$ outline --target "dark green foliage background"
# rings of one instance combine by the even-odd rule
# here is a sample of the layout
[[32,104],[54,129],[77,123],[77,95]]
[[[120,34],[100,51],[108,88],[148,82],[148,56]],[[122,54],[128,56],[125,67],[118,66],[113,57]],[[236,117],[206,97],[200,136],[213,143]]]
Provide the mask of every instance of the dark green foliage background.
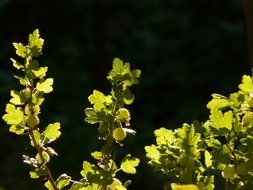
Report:
[[[145,163],[144,145],[154,142],[153,130],[162,127],[175,128],[186,122],[190,122],[196,119],[202,120],[207,119],[206,103],[210,100],[211,93],[216,92],[226,95],[230,92],[235,91],[243,73],[250,73],[250,67],[247,63],[246,39],[242,1],[234,0],[215,0],[211,1],[195,0],[137,0],[120,1],[112,0],[74,0],[70,1],[56,0],[0,0],[0,112],[3,116],[5,105],[9,98],[9,90],[19,88],[18,83],[13,77],[14,71],[8,57],[16,57],[11,42],[26,42],[27,36],[36,28],[40,28],[41,36],[45,39],[44,54],[41,58],[41,64],[49,66],[49,75],[55,79],[54,92],[47,97],[41,115],[42,127],[51,122],[58,121],[62,123],[62,138],[54,144],[59,154],[59,158],[54,158],[50,166],[55,176],[65,172],[77,179],[83,160],[90,160],[89,153],[99,146],[96,127],[90,126],[84,122],[84,108],[89,105],[87,98],[94,88],[107,92],[109,83],[105,78],[114,57],[118,57],[131,63],[133,68],[140,68],[142,72],[140,83],[133,91],[136,96],[135,104],[130,108],[132,115],[132,126],[137,132],[137,138],[130,138],[125,144],[125,151],[119,151],[120,155],[129,152],[141,159],[142,163],[136,176],[132,177],[133,182],[131,189],[162,189],[163,176],[154,173]],[[26,145],[30,142],[25,138],[8,133],[8,129],[1,119],[0,127],[0,186],[8,190],[43,189],[37,182],[28,178],[28,168],[22,164],[22,154],[34,151]]]

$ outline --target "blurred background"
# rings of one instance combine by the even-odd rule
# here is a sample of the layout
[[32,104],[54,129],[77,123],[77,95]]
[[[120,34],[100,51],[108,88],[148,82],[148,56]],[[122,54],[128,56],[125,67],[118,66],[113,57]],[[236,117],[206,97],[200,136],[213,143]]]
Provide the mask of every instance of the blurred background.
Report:
[[[55,178],[64,172],[79,180],[82,161],[87,160],[92,161],[90,153],[100,147],[98,140],[97,126],[90,126],[84,122],[84,109],[89,106],[87,98],[94,88],[108,93],[110,89],[106,76],[111,67],[113,58],[118,57],[126,62],[130,62],[133,68],[138,68],[142,70],[142,74],[139,85],[132,88],[136,98],[134,103],[130,108],[132,115],[132,128],[137,131],[137,136],[129,138],[125,143],[123,154],[128,152],[140,158],[142,162],[135,176],[121,176],[125,180],[130,178],[132,182],[130,189],[138,189],[157,190],[162,189],[163,178],[160,174],[152,172],[151,168],[146,164],[144,146],[154,143],[153,131],[161,127],[174,128],[180,127],[185,122],[190,123],[196,119],[202,121],[208,119],[208,111],[205,106],[214,92],[226,95],[237,90],[242,74],[250,74],[250,66],[247,60],[247,48],[242,1],[234,0],[214,0],[210,1],[196,0],[129,0],[125,1],[107,0],[74,0],[70,1],[56,0],[0,0],[0,116],[4,114],[5,105],[9,100],[9,90],[20,88],[18,82],[13,77],[15,72],[9,59],[16,57],[12,42],[27,42],[27,37],[34,29],[39,28],[41,35],[45,40],[44,55],[40,59],[41,64],[49,67],[48,76],[53,77],[55,81],[53,93],[46,96],[46,100],[42,107],[41,120],[41,127],[45,126],[49,123],[59,121],[62,126],[62,137],[52,145],[60,155],[52,159],[50,166]],[[22,163],[22,154],[34,154],[33,150],[28,147],[28,139],[8,133],[8,128],[1,119],[0,124],[0,189],[8,190],[43,189],[43,184],[29,178],[29,168]]]

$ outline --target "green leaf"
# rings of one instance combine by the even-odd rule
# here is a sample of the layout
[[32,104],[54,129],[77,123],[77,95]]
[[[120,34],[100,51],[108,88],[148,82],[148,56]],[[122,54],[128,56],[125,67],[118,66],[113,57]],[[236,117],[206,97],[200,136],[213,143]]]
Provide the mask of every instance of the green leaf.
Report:
[[40,67],[36,70],[32,70],[32,71],[36,77],[40,78],[44,78],[46,75],[48,68],[49,67]]
[[121,163],[121,164],[120,168],[126,173],[131,174],[135,174],[136,172],[136,168],[134,167],[137,167],[140,161],[138,158],[131,158],[131,155],[129,154],[125,156]]
[[85,111],[85,113],[87,117],[85,119],[86,122],[92,124],[94,124],[98,122],[98,117],[96,111],[92,108],[86,108]]
[[63,174],[60,176],[59,177],[56,181],[57,182],[55,182],[58,189],[60,190],[64,188],[66,186],[70,184],[71,178],[71,177],[65,174]]
[[127,188],[122,185],[118,185],[114,188],[117,190],[127,190]]
[[92,153],[91,152],[91,156],[95,159],[98,160],[102,160],[101,159],[103,156],[102,152],[96,151]]
[[109,79],[112,84],[115,84],[120,83],[127,79],[128,78],[129,78],[130,71],[130,67],[129,63],[124,64],[123,61],[118,58],[115,58],[113,61],[112,69],[109,73],[107,78]]
[[15,105],[22,105],[23,104],[21,96],[19,92],[17,91],[11,90],[10,95],[11,93],[12,98],[10,99],[10,103],[14,104]]
[[21,43],[13,43],[13,47],[14,46],[16,50],[16,54],[21,57],[24,58],[26,58],[29,54],[29,49],[26,47]]
[[44,101],[43,92],[37,92],[37,93],[33,95],[32,99],[32,103],[38,106],[40,106],[43,102]]
[[53,78],[49,78],[44,81],[41,81],[37,83],[36,88],[40,91],[44,92],[45,93],[49,93],[54,89],[52,88],[53,82]]
[[231,105],[231,102],[225,97],[218,94],[212,94],[213,99],[207,104],[207,108],[209,108],[211,110],[216,109],[220,109]]
[[141,73],[142,72],[138,69],[136,69],[132,71],[129,73],[129,79],[127,80],[126,81],[124,85],[124,87],[131,86],[134,84],[138,84],[138,78],[140,77]]
[[83,164],[83,170],[81,171],[81,175],[85,178],[86,178],[88,173],[92,173],[92,175],[95,171],[94,170],[95,165],[93,165],[86,161],[84,161]]
[[141,70],[137,69],[133,69],[135,70],[132,70],[131,75],[131,79],[133,84],[138,84],[138,80],[136,80],[140,77],[141,73]]
[[157,148],[157,146],[153,145],[149,146],[145,146],[146,156],[146,157],[150,159],[158,162],[158,161],[160,157],[160,153]]
[[243,125],[247,126],[248,125],[252,124],[253,122],[253,114],[251,113],[247,114],[246,113],[243,117],[242,122],[243,120]]
[[111,104],[112,102],[111,96],[106,96],[101,92],[97,90],[94,90],[92,95],[89,96],[88,99],[92,105],[93,103],[94,105],[94,107],[95,111],[99,111],[107,105]]
[[14,78],[18,79],[21,85],[26,86],[27,83],[26,78],[20,76],[14,75]]
[[37,28],[33,33],[29,35],[29,45],[31,53],[34,57],[37,57],[42,54],[42,47],[44,43],[44,40],[40,38],[39,30]]
[[44,176],[45,174],[45,170],[36,166],[35,169],[29,172],[30,176],[32,179],[36,179],[40,177],[40,176]]
[[121,84],[123,87],[124,90],[125,88],[138,83],[138,80],[136,80],[140,77],[141,71],[137,69],[132,71],[130,69],[130,65],[129,63],[125,63],[124,65],[123,61],[118,58],[115,58],[113,61],[113,66],[112,70],[109,73],[107,78],[108,78],[113,85],[116,84]]
[[156,137],[156,139],[157,145],[161,145],[163,144],[167,145],[169,142],[169,144],[173,143],[173,142],[175,138],[172,130],[169,130],[165,128],[161,128],[159,129],[154,131],[154,133]]
[[223,114],[221,110],[220,110],[214,109],[216,110],[211,110],[210,120],[212,121],[212,126],[217,129],[224,128],[228,128],[226,129],[231,130],[232,126],[233,119],[233,115],[232,111],[229,111]]
[[33,128],[39,124],[39,119],[37,115],[31,114],[27,117],[26,121],[27,125],[31,128]]
[[9,131],[17,134],[18,135],[24,134],[25,128],[20,125],[12,125],[9,129]]
[[242,92],[247,93],[253,93],[253,85],[252,78],[250,76],[244,75],[242,78],[242,84],[239,85],[239,88]]
[[70,190],[94,190],[91,186],[87,186],[87,179],[83,179],[78,182],[74,182],[71,187]]
[[[33,133],[36,145],[37,146],[40,140],[40,134],[38,130],[33,130]],[[31,145],[35,147],[34,143],[31,137],[30,135]]]
[[133,103],[134,99],[135,98],[133,94],[132,95],[129,89],[125,89],[123,92],[123,99],[125,104],[129,105]]
[[35,158],[36,158],[37,162],[40,164],[45,164],[49,162],[50,161],[50,157],[47,152],[43,151],[42,153],[43,159],[39,153],[38,153]]
[[48,190],[54,190],[54,189],[51,183],[49,182],[51,181],[47,181],[46,183],[45,181],[45,185],[44,183],[45,187],[47,187]]
[[21,123],[23,121],[24,117],[23,111],[18,107],[17,109],[14,105],[10,104],[7,104],[6,109],[5,108],[7,115],[6,113],[3,117],[3,120],[9,125],[17,125]]
[[206,149],[204,153],[205,159],[205,164],[207,168],[212,166],[212,157],[210,153],[209,153]]
[[36,179],[40,177],[37,172],[33,171],[30,171],[29,173],[31,178],[34,179]]
[[29,62],[28,68],[30,73],[32,73],[32,77],[36,78],[40,78],[41,79],[45,77],[46,75],[46,73],[48,69],[48,67],[40,67],[38,61],[36,60],[31,61],[33,62]]
[[24,66],[16,61],[16,60],[11,58],[11,62],[12,61],[14,67],[19,70],[20,69],[24,68]]
[[61,135],[60,128],[60,123],[58,122],[51,124],[48,125],[43,133],[46,138],[49,139],[51,140],[49,141],[53,141],[57,139]]
[[121,59],[117,58],[116,57],[113,61],[113,66],[112,64],[113,70],[111,72],[113,73],[122,75],[128,73],[130,71],[129,66],[130,65],[124,65],[123,61]]
[[172,190],[200,190],[198,186],[196,185],[190,184],[186,185],[182,185],[173,183],[171,185]]

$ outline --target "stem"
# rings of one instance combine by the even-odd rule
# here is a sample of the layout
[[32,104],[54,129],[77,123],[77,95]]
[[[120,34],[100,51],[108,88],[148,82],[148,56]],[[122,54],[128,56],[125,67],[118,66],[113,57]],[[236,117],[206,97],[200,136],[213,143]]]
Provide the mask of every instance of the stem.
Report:
[[[38,143],[36,141],[34,134],[34,128],[28,125],[29,129],[29,134],[34,145],[34,146],[36,149],[43,164],[45,171],[45,176],[48,181],[49,181],[52,186],[54,190],[58,190],[58,189],[55,183],[51,173],[47,165],[43,156],[43,147]],[[25,87],[29,88],[30,92],[29,96],[31,97],[28,97],[32,100],[34,88],[34,83],[33,79],[29,79],[29,84]],[[28,102],[28,106],[32,115],[34,112],[34,111],[32,107],[30,102]],[[27,61],[31,63],[32,59],[32,57],[27,57]],[[36,126],[35,128],[37,128]]]
[[[33,129],[29,127],[30,128],[29,133],[31,137],[33,143],[39,155],[41,160],[42,160],[42,163],[45,163],[45,160],[42,153],[42,149],[36,142],[34,134]],[[44,164],[46,174],[45,175],[47,179],[51,184],[54,189],[54,190],[58,190],[58,189],[55,183],[51,173],[47,165],[48,164]]]

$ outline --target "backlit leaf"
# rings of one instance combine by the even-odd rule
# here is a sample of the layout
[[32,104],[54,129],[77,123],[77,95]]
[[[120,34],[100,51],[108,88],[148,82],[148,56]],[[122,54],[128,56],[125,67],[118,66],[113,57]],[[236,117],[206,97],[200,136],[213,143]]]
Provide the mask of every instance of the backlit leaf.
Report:
[[121,166],[120,167],[125,173],[134,174],[136,173],[136,168],[134,167],[137,167],[140,161],[138,158],[131,158],[131,155],[129,154],[125,156],[121,163]]
[[211,167],[212,165],[212,157],[210,153],[206,150],[204,153],[205,159],[205,163],[206,167]]
[[44,81],[43,82],[41,81],[37,83],[36,88],[40,91],[44,92],[45,93],[49,93],[54,89],[52,88],[53,82],[53,78],[49,78]]
[[23,120],[24,116],[23,112],[20,108],[16,108],[15,106],[11,104],[7,104],[6,109],[7,115],[6,113],[3,117],[3,120],[9,125],[16,125],[20,124]]
[[103,155],[102,152],[96,151],[92,153],[91,154],[91,155],[94,159],[99,160],[101,159]]
[[252,78],[250,76],[244,75],[242,78],[242,84],[239,85],[239,88],[242,92],[247,93],[253,93],[253,85]]
[[21,57],[24,58],[26,58],[29,54],[29,49],[26,47],[21,43],[13,43],[13,47],[14,46],[16,50],[16,54]]
[[58,189],[60,190],[64,188],[66,186],[70,184],[71,178],[71,177],[65,174],[63,174],[55,181],[57,182],[55,182]]
[[100,111],[103,108],[108,104],[112,103],[111,97],[110,96],[106,96],[101,92],[97,90],[94,90],[92,96],[91,94],[88,98],[91,104],[94,104],[94,108],[96,111]]
[[22,69],[24,66],[16,61],[16,60],[11,58],[11,60],[13,64],[13,66],[17,69]]
[[21,96],[19,92],[17,91],[11,90],[11,93],[10,91],[12,98],[10,99],[10,103],[14,104],[15,105],[22,105],[23,104]]
[[90,173],[94,173],[95,172],[94,169],[95,166],[86,161],[84,161],[83,164],[83,171],[82,169],[81,174],[83,177],[87,177],[87,174]]
[[174,141],[174,137],[175,138],[172,130],[169,130],[165,128],[162,128],[155,130],[154,133],[156,137],[157,144],[160,145],[169,143],[170,144]]
[[192,184],[186,185],[175,184],[171,184],[171,186],[172,190],[200,190],[198,187],[198,186]]
[[29,35],[29,45],[31,53],[34,57],[37,57],[42,54],[42,47],[44,43],[44,40],[40,38],[39,30],[37,28],[33,33]]
[[148,158],[152,160],[158,161],[160,157],[160,153],[155,145],[150,145],[152,146],[145,146],[146,156]]
[[46,138],[50,139],[50,141],[53,141],[57,139],[61,135],[60,128],[60,123],[58,122],[51,124],[48,125],[43,133]]
[[231,105],[231,103],[226,97],[216,94],[212,94],[213,99],[207,104],[207,108],[209,108],[211,110],[216,109],[220,109]]
[[212,122],[212,126],[216,128],[216,129],[223,128],[228,128],[226,129],[231,130],[232,127],[233,115],[232,111],[229,111],[223,114],[221,110],[214,109],[216,110],[212,110],[211,113],[210,118]]

